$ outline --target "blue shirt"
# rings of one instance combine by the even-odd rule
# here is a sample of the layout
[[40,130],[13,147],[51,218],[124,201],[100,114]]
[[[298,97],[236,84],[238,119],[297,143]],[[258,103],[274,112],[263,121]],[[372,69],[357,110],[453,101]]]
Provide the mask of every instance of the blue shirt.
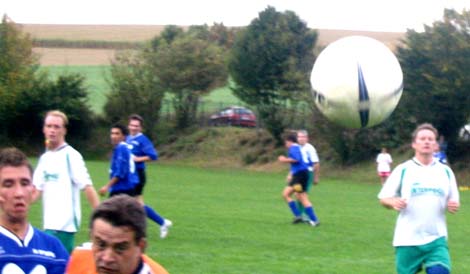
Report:
[[[131,149],[133,155],[138,156],[136,157],[146,156],[150,157],[151,160],[157,160],[158,158],[158,153],[152,143],[144,134],[140,133],[134,136],[128,135],[126,138],[126,142],[130,145]],[[145,162],[136,162],[136,168],[139,169],[145,169]]]
[[133,155],[132,155],[127,143],[122,142],[114,147],[111,163],[110,172],[110,179],[114,177],[120,178],[117,182],[110,187],[110,193],[117,191],[124,191],[129,190],[134,188],[139,181],[138,176],[135,169],[135,164],[132,159]]
[[29,225],[27,234],[23,241],[10,231],[0,226],[0,273],[37,273],[60,274],[64,274],[69,256],[66,250],[58,239],[39,230]]
[[294,174],[304,170],[308,170],[308,165],[304,162],[302,153],[300,145],[299,145],[295,143],[290,146],[288,150],[288,157],[296,160],[296,162],[295,163],[291,163],[291,173]]

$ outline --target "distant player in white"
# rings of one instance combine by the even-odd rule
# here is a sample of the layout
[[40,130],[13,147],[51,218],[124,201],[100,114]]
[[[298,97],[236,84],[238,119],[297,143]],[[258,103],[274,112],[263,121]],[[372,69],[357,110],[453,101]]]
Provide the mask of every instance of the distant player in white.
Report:
[[378,195],[381,205],[399,212],[394,234],[393,245],[396,249],[396,267],[399,274],[405,274],[418,273],[422,268],[426,269],[426,273],[450,273],[451,269],[450,257],[447,242],[447,229],[445,215],[446,210],[452,213],[457,212],[460,206],[458,189],[455,177],[451,169],[433,158],[433,151],[436,143],[437,131],[431,124],[421,124],[414,132],[412,136],[412,146],[415,151],[415,157],[396,167]]
[[386,148],[382,148],[381,153],[378,154],[376,158],[377,167],[377,171],[381,181],[382,186],[390,175],[391,169],[391,165],[393,161],[391,155],[388,153]]
[[[319,172],[320,168],[319,159],[317,152],[313,145],[309,143],[308,131],[304,130],[298,130],[297,133],[297,141],[301,148],[302,157],[304,162],[308,167],[308,179],[305,192],[308,194],[312,186],[312,180],[314,184],[318,184],[319,180]],[[305,215],[304,208],[301,202],[297,200],[296,202],[299,210],[302,214],[304,220],[308,220],[308,217]]]
[[66,128],[68,123],[68,119],[66,115],[59,111],[49,111],[46,115],[44,122],[43,130],[46,140],[46,151],[40,158],[34,173],[33,182],[39,194],[42,194],[43,208],[43,226],[46,232],[59,238],[70,253],[74,246],[74,235],[77,231],[79,227],[81,219],[80,190],[84,191],[91,207],[94,208],[99,204],[99,198],[93,185],[81,154],[65,142]]

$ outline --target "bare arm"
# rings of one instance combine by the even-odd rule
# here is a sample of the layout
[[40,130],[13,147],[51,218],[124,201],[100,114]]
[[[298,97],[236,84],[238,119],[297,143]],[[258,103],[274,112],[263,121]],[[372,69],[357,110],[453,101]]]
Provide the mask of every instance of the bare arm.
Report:
[[451,213],[456,213],[458,210],[460,206],[460,203],[450,200],[452,201],[448,201],[447,206],[447,210]]
[[318,162],[316,163],[315,163],[313,168],[314,172],[314,178],[313,180],[314,184],[318,184],[319,182],[320,165],[320,163]]
[[152,161],[152,159],[148,156],[134,156],[133,158],[134,162],[143,162]]
[[407,204],[405,199],[403,199],[399,197],[388,197],[390,198],[386,198],[380,199],[380,202],[384,207],[398,211],[405,208]]
[[298,161],[292,158],[287,157],[283,155],[281,155],[278,157],[278,161],[285,163],[295,163]]
[[100,200],[97,193],[95,189],[92,185],[89,185],[84,188],[84,190],[85,194],[88,201],[88,202],[93,209],[97,207],[100,202]]
[[100,188],[99,193],[100,195],[104,195],[108,192],[110,187],[119,181],[119,178],[117,177],[113,177],[107,184]]

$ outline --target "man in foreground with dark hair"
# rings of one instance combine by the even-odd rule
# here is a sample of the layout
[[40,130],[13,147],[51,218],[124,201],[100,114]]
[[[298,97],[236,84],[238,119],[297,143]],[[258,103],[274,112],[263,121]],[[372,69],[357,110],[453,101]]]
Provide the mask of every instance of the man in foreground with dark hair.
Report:
[[30,206],[33,200],[33,194],[36,190],[32,182],[33,169],[25,154],[16,148],[8,148],[0,150],[0,273],[38,273],[61,274],[64,272],[69,256],[65,248],[58,239],[39,230],[33,227],[28,220],[28,214]]
[[144,210],[140,204],[136,199],[125,194],[121,194],[112,197],[100,204],[92,213],[89,227],[90,231],[91,245],[76,248],[72,254],[67,269],[67,274],[106,274],[110,273],[121,274],[169,274],[162,266],[143,254],[147,244],[146,235],[146,215]]

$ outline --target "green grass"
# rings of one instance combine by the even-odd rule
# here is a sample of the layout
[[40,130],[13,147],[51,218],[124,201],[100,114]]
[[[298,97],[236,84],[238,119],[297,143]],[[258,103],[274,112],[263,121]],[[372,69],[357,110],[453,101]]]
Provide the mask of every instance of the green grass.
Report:
[[[320,184],[314,187],[311,198],[322,224],[315,229],[306,225],[294,225],[290,224],[292,217],[288,208],[281,198],[286,169],[275,173],[209,169],[172,165],[158,162],[148,165],[148,180],[145,196],[146,202],[174,223],[169,236],[162,241],[159,237],[159,227],[149,222],[149,246],[146,253],[162,264],[171,274],[232,274],[341,273],[375,273],[379,274],[394,273],[394,253],[391,244],[396,213],[379,206],[376,196],[380,188],[379,183],[367,183],[358,176],[330,177],[323,172]],[[453,264],[453,273],[470,273],[470,257],[466,243],[468,238],[467,233],[470,222],[465,205],[470,202],[470,192],[461,192],[462,209],[458,214],[449,216],[450,248]],[[108,162],[90,160],[87,164],[97,189],[107,181]],[[87,219],[89,215],[89,208],[84,201],[84,218],[77,244],[87,240]],[[33,206],[33,224],[40,226],[40,205]]]
[[106,101],[106,95],[109,91],[109,86],[106,79],[110,77],[110,66],[49,66],[41,68],[49,72],[52,79],[56,79],[60,75],[71,73],[77,73],[83,75],[85,78],[85,86],[89,93],[89,98],[88,102],[91,108],[94,112],[99,114],[103,112],[103,107]]
[[[46,66],[41,69],[46,70],[49,72],[52,79],[56,79],[60,75],[68,73],[77,73],[83,75],[85,78],[85,85],[89,93],[89,99],[88,101],[91,108],[95,113],[101,114],[103,111],[103,107],[106,102],[106,95],[110,89],[107,81],[110,77],[110,66]],[[229,105],[236,105],[241,104],[239,99],[234,96],[228,86],[224,87],[218,88],[212,91],[207,95],[203,96],[204,103],[200,107],[200,111],[212,112]],[[168,111],[172,107],[163,105],[162,111]],[[167,105],[170,101],[170,97],[166,96]]]

